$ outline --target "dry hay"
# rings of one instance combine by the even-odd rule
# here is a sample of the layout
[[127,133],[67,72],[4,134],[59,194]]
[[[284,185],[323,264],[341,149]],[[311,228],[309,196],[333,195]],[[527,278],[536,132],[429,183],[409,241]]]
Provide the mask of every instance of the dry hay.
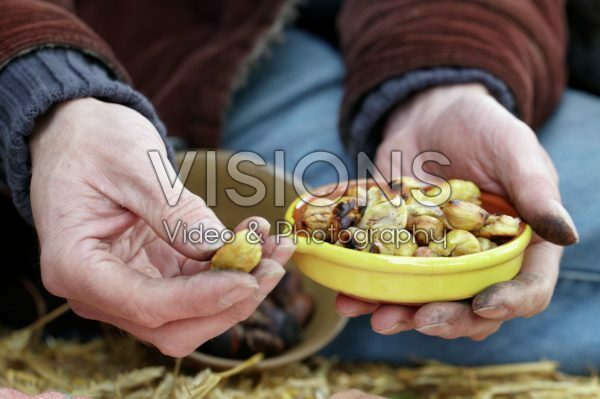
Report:
[[52,390],[93,398],[153,399],[166,398],[259,399],[313,399],[328,398],[337,391],[353,388],[395,399],[426,398],[430,399],[463,398],[490,399],[524,398],[531,399],[600,398],[600,385],[596,377],[577,377],[565,375],[557,371],[557,364],[548,361],[533,363],[466,368],[433,363],[417,368],[398,368],[382,364],[344,364],[319,358],[270,371],[256,372],[249,370],[261,357],[256,356],[235,369],[223,372],[216,372],[209,370],[180,370],[180,362],[170,362],[125,336],[109,336],[83,343],[53,339],[39,340],[37,332],[49,321],[69,310],[65,304],[25,329],[7,333],[0,340],[0,386],[13,388],[31,394]]

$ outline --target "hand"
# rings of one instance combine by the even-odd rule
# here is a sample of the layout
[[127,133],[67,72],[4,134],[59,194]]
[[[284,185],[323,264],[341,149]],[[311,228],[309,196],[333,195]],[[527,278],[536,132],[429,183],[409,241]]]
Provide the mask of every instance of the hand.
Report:
[[520,215],[537,233],[527,251],[522,269],[514,280],[500,283],[486,289],[471,301],[432,303],[417,307],[378,305],[364,302],[341,295],[337,298],[337,309],[342,314],[352,316],[373,313],[371,323],[374,330],[382,334],[392,334],[411,329],[433,336],[448,338],[469,337],[475,340],[481,340],[498,330],[503,321],[518,317],[530,317],[544,310],[550,302],[557,279],[562,248],[556,245],[570,245],[578,240],[577,231],[570,217],[561,204],[557,174],[549,157],[530,128],[507,111],[479,85],[458,85],[431,89],[422,93],[396,110],[388,120],[383,140],[377,151],[376,164],[389,178],[390,170],[390,150],[401,150],[404,164],[402,170],[404,175],[411,175],[413,158],[424,151],[439,151],[451,161],[451,166],[441,166],[429,161],[423,168],[428,172],[447,178],[460,178],[472,180],[486,191],[509,197]]
[[[30,144],[32,160],[31,205],[41,248],[41,269],[44,285],[52,294],[66,298],[75,312],[84,317],[112,324],[154,345],[165,354],[180,357],[189,354],[202,344],[249,316],[284,275],[282,264],[287,262],[295,247],[290,240],[265,239],[262,261],[252,274],[208,270],[211,254],[223,244],[192,244],[179,237],[170,245],[163,220],[173,229],[179,219],[190,228],[201,225],[206,229],[224,230],[224,226],[200,198],[185,190],[175,208],[167,204],[149,159],[148,150],[159,150],[166,162],[166,151],[162,139],[149,121],[132,109],[91,99],[81,99],[58,105],[37,126]],[[264,219],[254,218],[259,224],[257,232],[266,239],[270,227]]]

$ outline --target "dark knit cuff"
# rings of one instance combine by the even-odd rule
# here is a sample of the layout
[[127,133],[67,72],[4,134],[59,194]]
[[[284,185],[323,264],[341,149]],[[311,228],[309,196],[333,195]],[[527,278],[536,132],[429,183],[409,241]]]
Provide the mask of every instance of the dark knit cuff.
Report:
[[409,72],[401,76],[386,81],[368,94],[350,123],[348,147],[353,154],[363,151],[372,156],[381,138],[381,127],[384,117],[399,103],[416,93],[435,86],[451,84],[478,83],[485,85],[491,94],[505,107],[511,112],[515,112],[516,106],[514,97],[507,85],[490,73],[478,69],[445,67],[437,67],[429,69],[422,69]]
[[148,100],[135,90],[111,76],[106,68],[90,57],[77,51],[60,48],[48,48],[31,52],[13,60],[0,71],[0,154],[3,168],[1,180],[11,192],[14,204],[22,216],[31,223],[32,217],[29,194],[31,167],[27,138],[33,130],[37,118],[44,114],[53,104],[79,98],[94,97],[108,102],[120,104],[133,108],[152,122],[165,142],[172,162],[173,154],[166,137],[166,130]]

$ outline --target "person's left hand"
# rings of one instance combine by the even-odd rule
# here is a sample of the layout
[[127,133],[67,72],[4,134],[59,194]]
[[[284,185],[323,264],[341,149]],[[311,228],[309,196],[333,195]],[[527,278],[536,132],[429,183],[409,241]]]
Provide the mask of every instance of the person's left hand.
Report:
[[439,151],[450,160],[451,166],[433,165],[432,161],[425,165],[427,171],[441,177],[470,179],[486,191],[509,197],[520,215],[537,232],[526,252],[523,267],[514,280],[493,285],[469,301],[431,303],[418,307],[373,304],[339,294],[336,305],[339,314],[351,317],[372,313],[371,322],[373,330],[381,334],[388,335],[412,329],[427,335],[449,338],[468,337],[480,341],[498,330],[503,321],[519,317],[530,317],[544,310],[550,302],[557,279],[562,249],[559,245],[570,245],[578,240],[577,231],[570,217],[561,204],[558,186],[558,177],[550,158],[541,146],[532,130],[505,109],[480,85],[457,85],[431,89],[420,94],[394,111],[388,120],[383,141],[377,151],[376,164],[387,178],[391,177],[390,151],[400,150],[405,163],[402,173],[409,176],[413,160],[419,154],[426,151]]
[[[82,98],[58,104],[38,121],[29,143],[32,166],[30,194],[32,212],[40,247],[40,271],[45,288],[52,294],[66,299],[74,312],[83,317],[111,324],[158,348],[164,354],[176,357],[187,356],[203,343],[219,335],[251,315],[278,283],[285,272],[284,267],[295,249],[291,239],[269,236],[270,225],[264,218],[254,217],[241,222],[236,231],[250,229],[264,241],[262,259],[251,273],[211,269],[210,260],[217,249],[225,244],[223,224],[201,198],[184,187],[175,206],[170,205],[156,178],[149,156],[150,151],[157,151],[165,160],[168,155],[163,141],[151,122],[131,108],[90,98]],[[176,176],[175,169],[166,163],[167,176]]]

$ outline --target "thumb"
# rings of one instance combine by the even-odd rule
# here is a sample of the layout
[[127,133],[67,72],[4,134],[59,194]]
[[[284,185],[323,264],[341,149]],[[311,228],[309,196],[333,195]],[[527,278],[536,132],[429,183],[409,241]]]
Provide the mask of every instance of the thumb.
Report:
[[574,222],[562,204],[558,184],[558,176],[548,155],[539,143],[533,132],[524,125],[522,134],[518,140],[505,140],[506,145],[496,157],[501,164],[497,169],[501,183],[508,193],[519,214],[533,229],[541,238],[558,245],[566,246],[578,242],[579,238]]
[[184,188],[179,201],[174,206],[170,206],[163,197],[164,203],[162,207],[148,209],[145,215],[141,215],[159,236],[170,244],[182,254],[195,259],[208,259],[219,248],[224,244],[222,233],[227,229],[207,205],[203,199]]
[[[161,239],[168,243],[180,253],[188,257],[199,260],[209,259],[212,254],[224,244],[222,234],[227,229],[210,208],[206,204],[204,200],[184,187],[178,201],[173,205],[169,204],[150,165],[148,165],[148,169],[140,173],[131,172],[128,180],[131,184],[121,184],[123,206],[130,210],[144,220]],[[165,162],[165,167],[169,176],[177,175],[170,164]]]

